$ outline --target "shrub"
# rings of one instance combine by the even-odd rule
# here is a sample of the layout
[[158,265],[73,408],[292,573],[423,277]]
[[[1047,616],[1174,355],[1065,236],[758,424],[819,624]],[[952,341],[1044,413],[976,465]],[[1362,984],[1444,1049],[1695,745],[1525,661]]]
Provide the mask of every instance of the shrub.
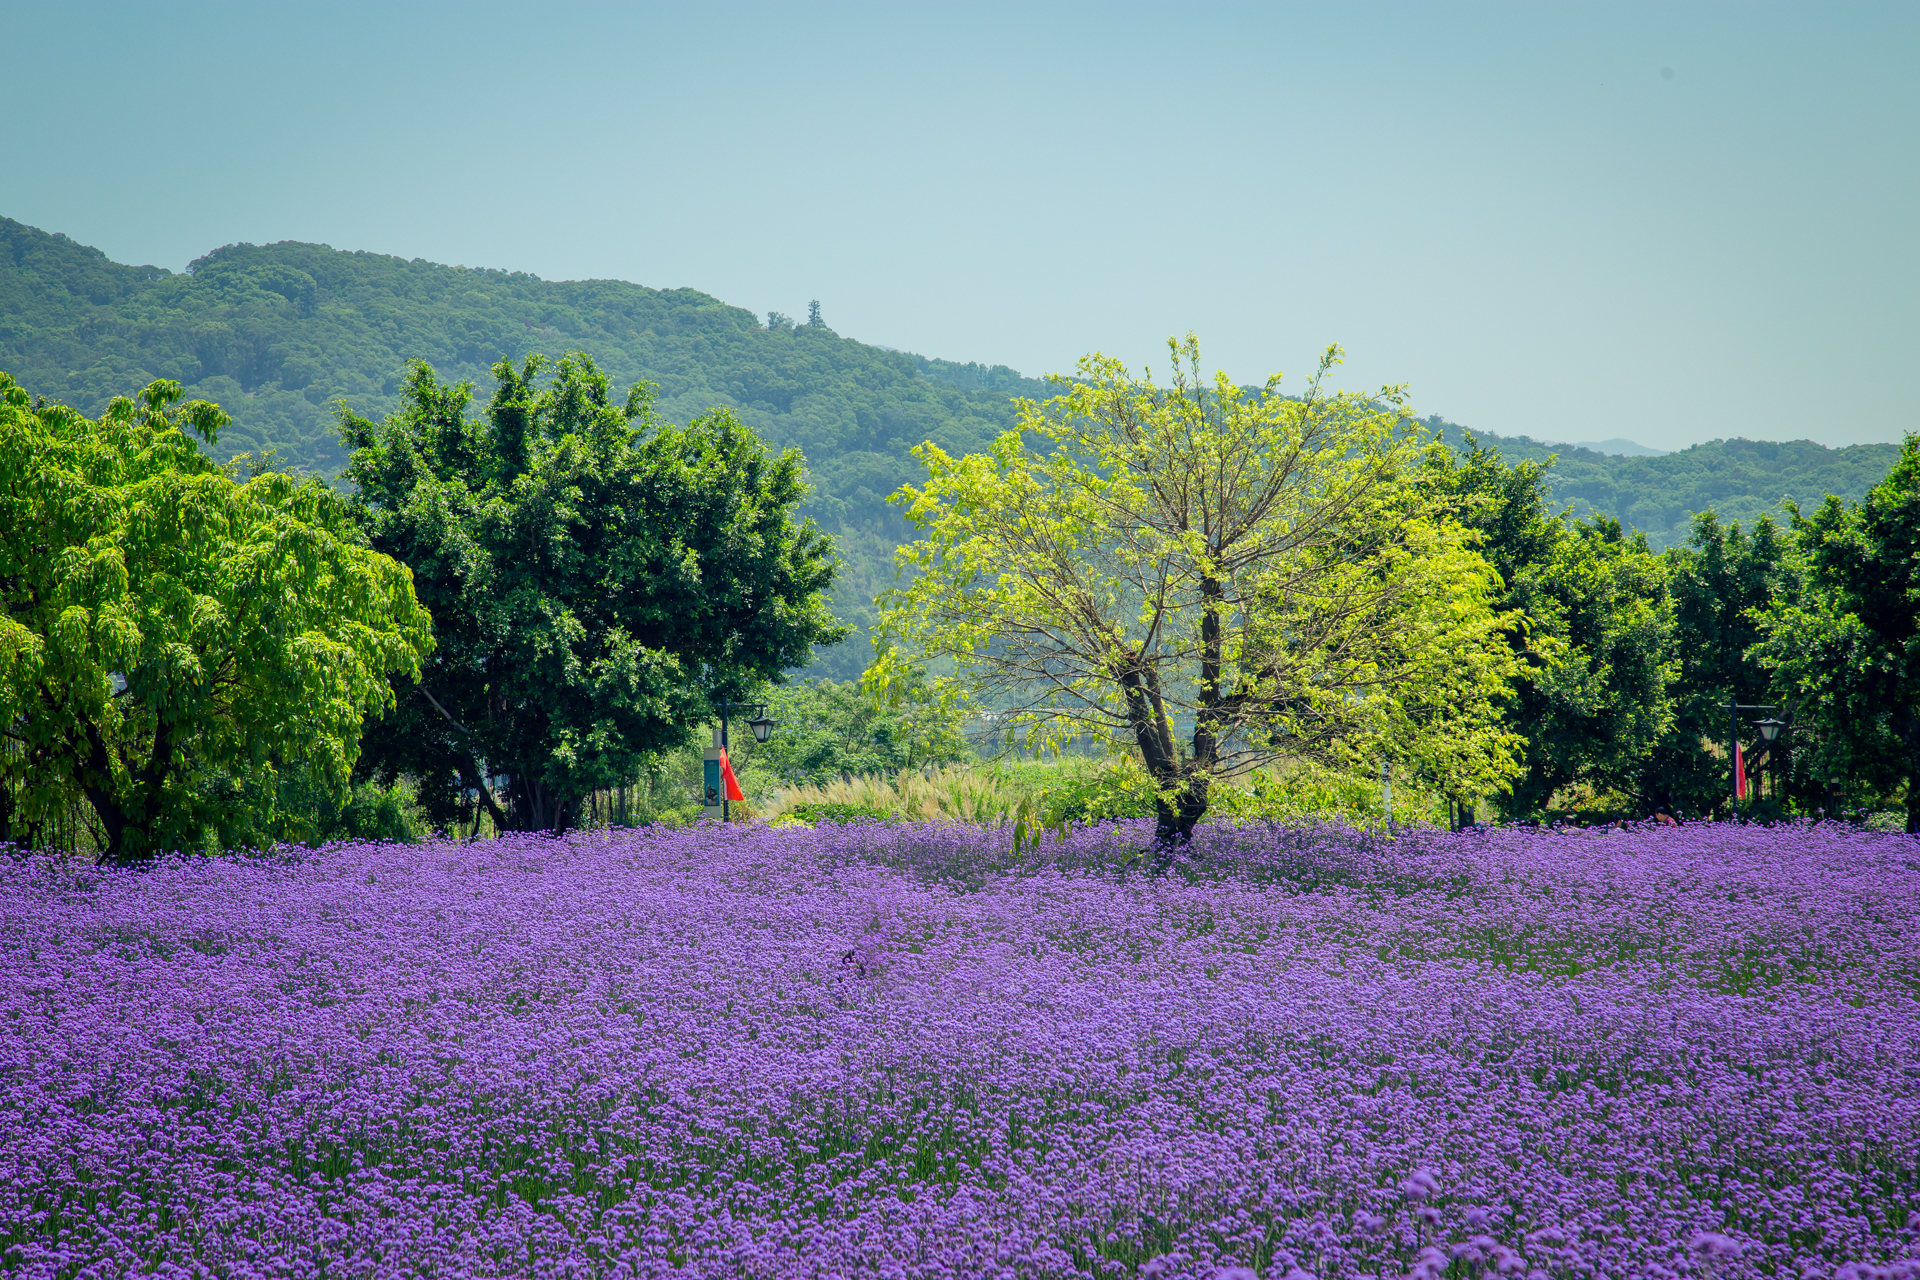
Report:
[[830,802],[813,802],[796,805],[783,815],[810,825],[817,825],[821,823],[842,824],[863,820],[892,821],[896,815],[888,810],[866,805]]

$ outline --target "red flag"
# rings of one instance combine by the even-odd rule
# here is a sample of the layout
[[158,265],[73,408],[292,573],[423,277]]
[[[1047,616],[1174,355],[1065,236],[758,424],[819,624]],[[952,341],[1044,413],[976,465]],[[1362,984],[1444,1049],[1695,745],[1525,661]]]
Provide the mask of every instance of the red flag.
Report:
[[[729,758],[723,748],[720,758],[722,780],[726,798],[730,801],[745,801],[745,796],[731,767]],[[1742,783],[1742,795],[1744,795],[1744,781]]]
[[1737,799],[1743,800],[1747,798],[1748,792],[1748,784],[1744,764],[1744,756],[1740,745],[1736,740],[1734,756],[1735,790]]

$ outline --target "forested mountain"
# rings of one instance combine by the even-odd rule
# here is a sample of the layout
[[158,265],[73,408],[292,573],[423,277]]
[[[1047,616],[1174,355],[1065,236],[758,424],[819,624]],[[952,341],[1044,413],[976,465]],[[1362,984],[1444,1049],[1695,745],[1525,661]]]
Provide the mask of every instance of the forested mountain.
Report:
[[[332,475],[345,463],[331,405],[378,417],[392,407],[408,359],[425,359],[445,378],[472,380],[485,400],[493,361],[535,352],[589,351],[620,387],[645,377],[659,384],[662,415],[682,422],[714,406],[728,406],[776,446],[803,449],[815,491],[805,511],[836,533],[847,562],[835,602],[845,620],[864,623],[871,597],[891,576],[891,552],[903,527],[885,497],[918,472],[906,450],[930,438],[953,452],[978,449],[1012,421],[1011,395],[1045,395],[1045,384],[1001,368],[933,360],[841,338],[828,327],[754,315],[691,289],[658,290],[619,281],[550,282],[524,273],[471,269],[299,243],[227,246],[193,262],[185,273],[112,263],[99,250],[0,217],[0,366],[33,392],[97,415],[110,398],[162,377],[181,381],[188,397],[215,400],[236,419],[215,453],[279,451],[283,462]],[[835,674],[858,672],[869,651],[858,635],[828,661]]]
[[[292,242],[221,247],[183,272],[112,263],[99,251],[0,217],[0,366],[32,392],[96,415],[109,399],[162,376],[182,382],[189,397],[215,400],[236,419],[216,453],[279,451],[284,462],[331,475],[345,463],[332,405],[377,417],[392,407],[408,359],[425,359],[445,378],[472,380],[483,399],[491,390],[490,364],[499,358],[584,349],[622,386],[643,377],[659,383],[662,414],[680,422],[714,406],[729,406],[773,444],[803,449],[816,492],[805,510],[835,533],[848,566],[834,597],[842,618],[864,625],[874,591],[891,579],[891,551],[905,529],[884,498],[919,471],[906,450],[930,438],[954,453],[977,449],[1012,422],[1011,396],[1045,396],[1046,384],[1006,368],[935,360],[842,338],[824,325],[757,316],[691,289],[658,290],[619,281],[548,282],[524,273],[458,267]],[[1778,444],[1726,439],[1659,457],[1622,457],[1487,435],[1511,461],[1558,454],[1554,495],[1577,509],[1615,515],[1663,546],[1684,538],[1688,513],[1710,507],[1743,523],[1788,496],[1810,504],[1829,491],[1855,500],[1886,472],[1899,450],[1891,444],[1830,450],[1807,441]],[[863,666],[868,648],[858,635],[824,660],[821,671],[844,676]],[[1435,417],[1429,423],[1457,443],[1463,429]]]
[[[1684,542],[1693,513],[1712,509],[1724,520],[1748,526],[1764,511],[1780,517],[1782,501],[1790,499],[1810,508],[1830,493],[1855,502],[1885,475],[1901,453],[1898,444],[1870,444],[1831,449],[1808,440],[1769,442],[1737,438],[1717,440],[1659,456],[1614,456],[1575,446],[1546,445],[1527,437],[1501,437],[1475,433],[1483,443],[1496,446],[1507,462],[1555,460],[1550,474],[1554,499],[1570,506],[1577,517],[1603,513],[1645,533],[1656,550]],[[1469,432],[1436,416],[1427,421],[1451,443],[1460,444]]]

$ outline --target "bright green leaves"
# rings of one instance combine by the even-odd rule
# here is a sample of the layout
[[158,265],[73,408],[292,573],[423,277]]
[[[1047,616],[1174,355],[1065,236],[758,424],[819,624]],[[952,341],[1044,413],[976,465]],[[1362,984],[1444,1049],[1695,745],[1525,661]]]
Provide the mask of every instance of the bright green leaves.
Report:
[[1136,745],[1162,792],[1162,831],[1184,833],[1205,809],[1207,781],[1283,755],[1346,762],[1389,755],[1415,761],[1445,787],[1491,790],[1511,774],[1515,739],[1497,726],[1496,706],[1515,667],[1488,599],[1498,585],[1442,497],[1419,479],[1428,441],[1389,387],[1369,398],[1322,387],[1340,353],[1330,349],[1301,397],[1281,395],[1277,376],[1256,392],[1201,373],[1197,342],[1173,342],[1173,384],[1163,388],[1103,356],[1089,356],[1054,400],[1022,403],[1019,431],[1005,433],[985,452],[956,459],[929,444],[916,451],[929,477],[896,497],[921,536],[898,555],[913,580],[880,600],[882,632],[905,656],[883,653],[869,681],[878,685],[916,661],[946,660],[973,696],[998,705],[1030,739],[1082,734]]
[[[1507,635],[1523,667],[1502,710],[1509,729],[1524,738],[1523,773],[1501,804],[1510,812],[1537,812],[1569,787],[1608,791],[1644,776],[1675,719],[1669,688],[1677,672],[1673,644],[1675,622],[1666,567],[1639,537],[1628,537],[1614,520],[1569,523],[1563,514],[1549,512],[1547,467],[1536,464],[1507,465],[1494,451],[1472,442],[1457,456],[1438,451],[1428,460],[1428,483],[1451,499],[1461,521],[1480,535],[1482,551],[1500,575],[1493,585],[1496,607],[1512,619]],[[1664,794],[1646,797],[1649,803],[1672,801]]]
[[269,474],[237,485],[198,453],[185,428],[211,440],[226,420],[212,404],[178,405],[178,385],[156,382],[134,399],[116,399],[97,424],[59,407],[31,410],[17,387],[0,377],[0,571],[9,613],[0,653],[0,711],[10,725],[4,759],[4,837],[30,842],[51,813],[83,803],[108,860],[129,861],[206,844],[266,843],[287,832],[274,803],[277,771],[292,764],[335,792],[347,785],[365,713],[392,700],[387,675],[413,676],[432,645],[429,617],[416,601],[407,568],[365,548],[342,500],[323,487]]

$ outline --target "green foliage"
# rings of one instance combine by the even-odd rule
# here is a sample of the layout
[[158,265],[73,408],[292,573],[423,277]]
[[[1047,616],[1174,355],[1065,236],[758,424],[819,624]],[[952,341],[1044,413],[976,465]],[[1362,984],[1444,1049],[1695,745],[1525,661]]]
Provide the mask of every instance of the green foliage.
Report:
[[431,833],[431,826],[419,805],[413,784],[404,778],[386,786],[365,780],[355,783],[342,794],[314,784],[304,769],[290,766],[279,775],[278,810],[288,816],[287,835],[312,847],[336,841],[364,841],[412,843]]
[[[823,323],[761,325],[754,315],[691,289],[657,290],[617,281],[549,282],[525,273],[472,269],[297,243],[225,246],[192,263],[186,274],[112,264],[98,251],[0,217],[0,363],[43,394],[95,414],[123,387],[168,377],[233,414],[225,450],[260,455],[277,448],[288,466],[330,476],[343,468],[347,454],[334,429],[333,405],[375,420],[400,405],[410,361],[425,360],[450,381],[469,381],[489,393],[492,362],[558,349],[587,351],[617,386],[647,379],[659,385],[659,413],[678,422],[724,407],[777,449],[802,449],[813,488],[804,508],[861,558],[834,601],[843,619],[864,627],[875,591],[891,582],[891,552],[903,529],[885,497],[920,473],[908,448],[929,439],[961,452],[980,448],[1015,421],[1011,395],[1043,389],[1005,368],[930,360],[841,338]],[[849,678],[865,665],[868,643],[858,636],[823,657],[816,674]]]
[[917,663],[952,663],[955,688],[1010,712],[1034,745],[1070,734],[1135,747],[1154,782],[1162,842],[1185,838],[1206,811],[1212,781],[1279,757],[1343,763],[1394,756],[1461,789],[1493,789],[1510,774],[1517,741],[1498,726],[1496,706],[1516,665],[1487,601],[1496,580],[1419,466],[1429,441],[1389,387],[1376,398],[1322,391],[1339,349],[1330,349],[1301,397],[1282,396],[1277,375],[1256,392],[1201,375],[1198,343],[1172,342],[1173,384],[1165,389],[1098,354],[1080,361],[1079,378],[1046,403],[1022,402],[1021,431],[1002,434],[988,452],[955,459],[933,444],[917,449],[930,478],[899,495],[920,538],[899,553],[914,579],[880,598],[881,632],[890,645],[867,675],[872,687],[889,688]]
[[938,700],[926,679],[905,681],[898,697],[890,700],[874,697],[854,683],[819,679],[772,690],[769,710],[779,728],[767,743],[754,746],[751,760],[786,783],[819,783],[834,777],[917,769],[967,760],[974,756],[955,714]]
[[1859,504],[1850,506],[1831,496],[1808,518],[1794,511],[1794,527],[1805,563],[1806,585],[1802,600],[1776,599],[1764,615],[1764,636],[1754,652],[1774,673],[1776,686],[1791,705],[1797,721],[1816,731],[1805,761],[1815,777],[1847,776],[1883,792],[1906,783],[1908,832],[1920,832],[1920,435],[1908,434],[1896,466]]
[[1673,646],[1677,670],[1670,689],[1674,721],[1633,779],[1634,789],[1654,802],[1691,815],[1731,812],[1731,771],[1726,749],[1731,726],[1730,700],[1753,706],[1772,702],[1771,675],[1755,650],[1763,635],[1762,615],[1774,604],[1797,601],[1801,589],[1790,536],[1765,515],[1747,532],[1736,522],[1722,524],[1712,511],[1696,517],[1686,543],[1666,553],[1675,621]]
[[776,818],[813,805],[841,805],[888,814],[905,820],[954,821],[993,824],[1036,816],[1047,785],[1061,776],[1058,767],[1039,770],[1045,779],[1034,776],[1036,771],[1013,771],[974,764],[919,771],[902,771],[837,778],[827,782],[784,787],[763,809],[755,809],[758,816]]
[[[1713,510],[1721,521],[1753,526],[1763,514],[1784,515],[1786,502],[1815,503],[1831,492],[1850,502],[1861,498],[1894,464],[1900,449],[1893,444],[1869,444],[1830,449],[1809,440],[1770,442],[1735,438],[1712,441],[1658,457],[1618,457],[1574,447],[1546,445],[1529,438],[1480,435],[1510,464],[1531,463],[1546,469],[1551,499],[1567,507],[1572,518],[1608,516],[1646,535],[1655,550],[1683,544],[1691,534],[1695,515]],[[1427,423],[1451,445],[1464,446],[1473,437],[1462,428],[1435,417]]]
[[[1274,770],[1258,770],[1221,789],[1217,809],[1223,821],[1233,819],[1290,822],[1306,820],[1337,821],[1360,825],[1380,822],[1385,818],[1383,789],[1378,774],[1332,770],[1308,765]],[[1400,822],[1444,820],[1444,806],[1436,797],[1403,780],[1394,787],[1394,820]]]
[[237,484],[197,449],[188,429],[211,441],[225,420],[204,401],[181,404],[178,384],[154,382],[135,400],[115,398],[97,423],[61,406],[31,407],[26,391],[0,373],[0,582],[7,610],[0,620],[0,722],[9,726],[0,766],[0,839],[33,840],[40,824],[79,801],[91,810],[103,861],[134,862],[168,851],[271,844],[298,818],[277,808],[278,773],[296,767],[318,792],[342,794],[359,749],[363,716],[392,702],[389,674],[404,685],[433,644],[407,568],[365,547],[345,502],[327,488],[268,472]]
[[[1106,821],[1153,818],[1157,813],[1157,789],[1151,776],[1131,757],[1121,756],[1093,773],[1069,777],[1046,791],[1042,810],[1044,823],[1049,826],[1078,825]],[[1223,787],[1216,787],[1212,797],[1216,802]]]
[[422,363],[409,371],[401,410],[381,423],[343,413],[342,434],[355,448],[347,471],[374,545],[408,562],[436,619],[440,650],[369,741],[370,764],[378,776],[418,778],[421,804],[437,826],[465,819],[469,802],[482,804],[499,829],[564,831],[592,791],[627,784],[657,755],[680,744],[720,695],[739,698],[807,662],[814,646],[843,638],[821,598],[835,571],[829,540],[791,516],[804,491],[799,454],[770,455],[763,442],[726,409],[678,427],[657,419],[645,383],[619,404],[590,356],[562,358],[549,385],[541,387],[542,358],[494,366],[496,388],[484,420],[469,418],[470,388],[445,385]]
[[840,825],[860,821],[896,821],[898,816],[890,809],[846,803],[824,802],[796,804],[782,815],[809,825],[829,824]]
[[[186,395],[218,402],[234,416],[220,452],[280,453],[278,469],[332,476],[345,464],[331,406],[376,419],[397,407],[408,362],[418,358],[489,393],[491,361],[555,349],[588,351],[617,385],[648,378],[659,385],[662,415],[684,422],[715,406],[727,407],[777,449],[798,446],[808,459],[814,490],[802,510],[832,532],[848,566],[835,585],[835,610],[857,633],[816,659],[813,674],[849,679],[865,665],[874,596],[893,583],[892,549],[906,531],[884,498],[921,474],[908,449],[929,439],[955,455],[981,451],[1016,419],[1013,397],[1045,398],[1048,386],[1006,368],[929,359],[842,339],[823,323],[761,320],[691,289],[657,290],[615,281],[552,282],[523,273],[455,267],[296,243],[225,246],[194,262],[185,274],[112,263],[99,251],[0,217],[0,363],[42,394],[96,416],[118,391],[162,377],[182,382]],[[1829,492],[1856,501],[1890,466],[1897,451],[1891,444],[1828,450],[1810,442],[1717,441],[1657,458],[1620,458],[1517,438],[1487,438],[1510,462],[1558,460],[1550,475],[1553,496],[1579,516],[1606,515],[1646,532],[1654,549],[1683,542],[1693,513],[1707,510],[1747,525],[1789,496],[1810,504]],[[1457,443],[1462,429],[1433,417],[1431,429]]]
[[1671,654],[1673,621],[1663,564],[1640,537],[1627,537],[1618,522],[1603,518],[1575,521],[1548,510],[1548,467],[1540,462],[1505,463],[1496,452],[1469,437],[1459,454],[1436,453],[1430,460],[1430,481],[1457,504],[1460,519],[1476,531],[1505,588],[1494,606],[1517,622],[1508,635],[1525,666],[1503,715],[1508,728],[1525,739],[1525,774],[1499,802],[1510,814],[1538,813],[1567,787],[1610,788],[1641,772],[1673,720],[1667,686],[1675,673]]

